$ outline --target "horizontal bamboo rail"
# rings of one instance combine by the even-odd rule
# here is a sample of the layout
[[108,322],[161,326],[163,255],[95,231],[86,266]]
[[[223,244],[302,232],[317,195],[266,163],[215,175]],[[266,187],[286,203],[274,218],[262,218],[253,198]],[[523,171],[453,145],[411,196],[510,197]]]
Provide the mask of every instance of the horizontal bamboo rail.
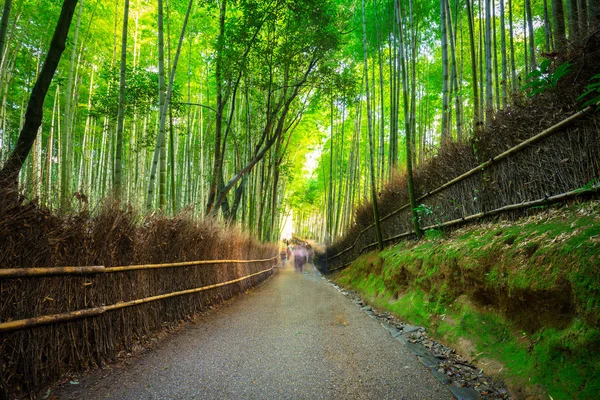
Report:
[[[478,166],[468,171],[449,181],[437,188],[419,197],[414,201],[418,202],[421,201],[440,192],[445,189],[483,170],[516,152],[520,151],[537,142],[555,133],[585,115],[593,111],[598,105],[589,106],[552,126],[538,134],[501,153]],[[373,227],[374,223],[369,225],[360,231],[353,245],[341,251],[330,257],[327,257],[327,261],[333,259],[353,249],[362,234]],[[380,221],[383,221],[410,207],[410,204],[406,204],[380,218]]]
[[[576,189],[565,193],[536,200],[508,205],[492,210],[475,214],[438,224],[432,225],[422,228],[423,231],[442,228],[487,217],[508,211],[548,204],[552,202],[562,201],[579,195],[597,192],[600,188],[600,184],[599,184],[587,189]],[[386,243],[400,239],[414,234],[414,231],[408,231],[382,240]],[[367,245],[362,248],[360,252],[361,254],[366,250],[379,244],[376,242]],[[340,269],[340,267],[335,269]]]
[[197,288],[175,292],[124,302],[120,302],[115,304],[63,313],[5,322],[0,323],[0,333],[25,329],[28,329],[39,326],[75,320],[99,315],[109,311],[130,307],[159,300],[185,295],[197,293],[243,281],[258,275],[266,273],[273,270],[280,262],[267,269],[262,271],[229,281]]
[[331,269],[328,270],[328,272],[331,272],[345,268],[352,264],[352,262],[351,262],[344,264],[338,267]]
[[252,260],[203,260],[173,263],[159,264],[147,264],[124,266],[107,267],[101,266],[84,266],[78,267],[74,266],[64,267],[24,268],[12,268],[0,269],[0,279],[31,277],[56,276],[73,275],[84,275],[121,272],[150,269],[171,268],[189,266],[210,265],[233,263],[257,263],[271,261],[278,257],[278,255],[268,259]]

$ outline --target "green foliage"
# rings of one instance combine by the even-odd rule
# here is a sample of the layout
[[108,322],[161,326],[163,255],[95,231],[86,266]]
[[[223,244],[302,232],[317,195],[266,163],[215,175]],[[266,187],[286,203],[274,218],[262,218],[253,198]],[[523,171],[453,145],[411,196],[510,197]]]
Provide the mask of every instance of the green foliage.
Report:
[[431,229],[426,231],[425,232],[425,238],[428,240],[433,240],[440,239],[444,237],[444,232],[438,229]]
[[[437,211],[438,211],[437,216],[432,207],[425,204],[421,204],[414,209],[417,215],[419,224],[421,224],[425,218],[430,217],[428,218],[433,218],[436,224],[440,224],[441,222],[439,216],[439,207],[436,207]],[[440,237],[442,236],[440,231],[436,229],[435,231],[439,232],[441,234],[434,233],[429,233],[435,237]]]
[[[125,110],[125,116],[131,116],[135,110],[141,115],[158,108],[158,74],[138,67],[132,67],[128,65],[126,69]],[[101,81],[99,88],[94,95],[92,103],[93,107],[92,114],[95,116],[106,116],[113,119],[117,116],[119,104],[119,87],[120,67],[105,64],[100,72]]]
[[421,204],[415,208],[414,209],[419,219],[419,223],[421,223],[422,219],[429,216],[433,215],[433,210],[431,207],[424,204]]
[[528,92],[528,96],[532,97],[549,89],[556,89],[559,80],[571,72],[572,64],[568,61],[561,64],[550,73],[549,69],[551,65],[551,60],[546,59],[540,63],[540,67],[527,75],[527,83],[523,86],[522,90]]
[[317,205],[318,198],[321,188],[318,181],[313,178],[306,180],[300,180],[298,186],[294,188],[293,193],[289,196],[288,206],[295,210],[305,209],[309,209]]
[[592,96],[582,104],[583,108],[590,106],[596,106],[596,111],[600,110],[600,74],[596,74],[590,79],[590,83],[586,86],[583,94],[578,97],[579,102],[589,96]]

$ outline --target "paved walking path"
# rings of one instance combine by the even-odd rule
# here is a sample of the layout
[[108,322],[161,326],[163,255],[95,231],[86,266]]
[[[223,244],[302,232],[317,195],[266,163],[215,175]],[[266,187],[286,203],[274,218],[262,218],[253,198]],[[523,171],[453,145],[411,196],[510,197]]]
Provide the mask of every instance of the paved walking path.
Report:
[[454,399],[448,389],[440,384],[427,369],[380,325],[318,275],[310,265],[303,274],[295,273],[292,268],[283,268],[267,282],[218,310],[215,314],[205,316],[163,342],[161,346],[141,356],[125,367],[92,374],[81,380],[80,385],[68,385],[54,394],[61,399],[340,399]]

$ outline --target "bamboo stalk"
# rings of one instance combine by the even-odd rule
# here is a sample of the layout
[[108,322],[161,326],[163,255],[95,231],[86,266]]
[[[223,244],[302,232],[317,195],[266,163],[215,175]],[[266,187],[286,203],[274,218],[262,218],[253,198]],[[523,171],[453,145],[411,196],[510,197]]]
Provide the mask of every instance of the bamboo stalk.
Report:
[[138,270],[166,268],[190,266],[235,263],[257,263],[271,261],[277,258],[279,256],[277,255],[269,259],[249,260],[204,260],[174,263],[156,264],[147,264],[124,266],[107,267],[104,272],[106,273],[130,271]]
[[[487,168],[493,164],[547,137],[581,117],[593,111],[597,105],[591,105],[550,127],[538,134],[505,151],[474,168],[449,181],[437,188],[417,198],[416,201],[421,201],[440,192],[445,189]],[[371,224],[359,232],[357,238],[352,246],[326,259],[328,260],[332,259],[354,248],[361,235],[375,225]],[[379,219],[384,221],[411,206],[406,204]],[[366,248],[372,245],[366,245],[361,252]],[[390,238],[383,241],[390,241]]]
[[104,306],[76,311],[66,313],[56,314],[11,321],[0,323],[0,332],[6,332],[25,329],[29,329],[37,326],[69,321],[99,315],[105,312],[107,308]]
[[39,326],[75,320],[99,315],[109,311],[125,308],[159,300],[185,295],[197,293],[243,281],[258,275],[266,273],[273,270],[279,263],[268,269],[229,281],[193,289],[186,290],[164,294],[110,305],[56,314],[36,317],[0,323],[0,332],[6,332],[32,328]]
[[[548,204],[552,202],[559,202],[579,195],[592,193],[600,190],[600,185],[595,185],[587,189],[577,189],[560,194],[536,200],[508,205],[492,210],[486,212],[482,212],[449,221],[439,224],[432,225],[422,228],[424,231],[432,229],[437,229],[475,220],[487,217],[508,211]],[[391,242],[414,234],[414,231],[409,231],[384,239],[384,242]],[[376,247],[379,243],[375,242],[363,247],[360,252],[361,254],[366,250],[372,247]],[[352,263],[348,263],[330,270],[328,271],[332,271],[343,268],[351,264]]]
[[105,266],[88,266],[86,267],[67,267],[45,268],[14,268],[0,269],[0,279],[5,278],[35,277],[46,276],[69,275],[77,275],[101,273],[105,272]]
[[14,268],[0,269],[0,279],[31,277],[92,274],[120,272],[149,269],[171,268],[178,267],[221,264],[232,263],[257,263],[271,261],[277,258],[278,255],[268,259],[250,260],[205,260],[159,264],[147,264],[124,266],[107,267],[101,266],[77,266],[46,268]]

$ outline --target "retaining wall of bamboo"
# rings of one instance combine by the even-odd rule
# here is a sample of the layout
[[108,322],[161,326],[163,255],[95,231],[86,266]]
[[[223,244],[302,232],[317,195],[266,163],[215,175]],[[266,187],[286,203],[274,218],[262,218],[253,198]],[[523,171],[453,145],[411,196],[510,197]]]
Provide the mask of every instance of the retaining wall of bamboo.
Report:
[[[0,278],[0,322],[95,308],[232,281],[271,268],[275,261],[271,258],[278,252],[276,246],[261,244],[236,230],[223,228],[212,222],[197,223],[184,216],[171,219],[163,217],[140,219],[132,210],[119,208],[110,203],[93,218],[84,214],[63,218],[30,204],[11,205],[0,202],[0,269],[75,266],[104,266],[108,268],[136,264],[156,264],[200,260],[265,260],[261,262],[216,263],[165,268],[63,276]],[[35,393],[45,386],[74,371],[102,365],[146,341],[160,329],[172,327],[196,314],[257,284],[269,276],[267,272],[227,285],[191,294],[168,298],[106,312],[93,317],[10,332],[0,333],[0,398],[16,398],[25,393]]]

